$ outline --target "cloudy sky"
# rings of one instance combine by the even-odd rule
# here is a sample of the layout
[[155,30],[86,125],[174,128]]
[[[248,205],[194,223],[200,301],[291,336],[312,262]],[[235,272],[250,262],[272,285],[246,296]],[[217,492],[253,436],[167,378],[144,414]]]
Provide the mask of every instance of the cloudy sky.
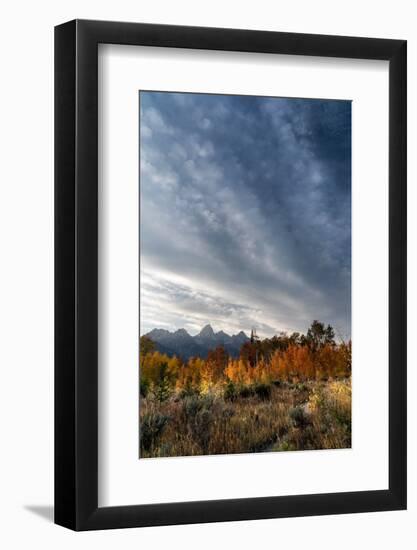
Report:
[[140,92],[141,297],[140,308],[142,334],[156,327],[170,329],[185,328],[193,335],[209,322],[215,330],[223,330],[231,334],[256,327],[260,337],[270,336],[280,331],[305,331],[315,318],[332,324],[342,338],[350,338],[351,216],[351,103],[347,101],[315,100],[196,94]]

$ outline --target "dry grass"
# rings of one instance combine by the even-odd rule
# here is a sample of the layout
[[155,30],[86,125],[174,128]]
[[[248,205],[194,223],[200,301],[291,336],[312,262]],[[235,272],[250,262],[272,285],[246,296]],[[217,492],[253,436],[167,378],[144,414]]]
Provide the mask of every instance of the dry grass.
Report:
[[351,444],[351,394],[350,379],[323,381],[309,381],[297,384],[285,383],[248,389],[232,395],[226,386],[203,395],[191,392],[188,396],[176,391],[162,401],[154,396],[142,397],[140,407],[141,457],[159,457],[298,450],[349,448]]

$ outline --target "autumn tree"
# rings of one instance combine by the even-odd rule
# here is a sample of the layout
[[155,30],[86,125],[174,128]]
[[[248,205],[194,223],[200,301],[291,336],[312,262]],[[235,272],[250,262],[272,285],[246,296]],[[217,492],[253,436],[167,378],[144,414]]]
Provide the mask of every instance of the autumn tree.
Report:
[[145,335],[144,335],[140,337],[140,341],[139,350],[141,359],[145,357],[148,353],[153,353],[156,349],[156,345],[154,341],[152,339]]
[[163,402],[170,396],[171,392],[171,386],[170,379],[168,371],[168,362],[164,362],[160,364],[159,375],[159,379],[157,384],[154,389],[154,393],[156,398],[159,402]]
[[334,337],[335,337],[334,329],[329,325],[326,326],[322,323],[316,320],[314,320],[310,328],[308,329],[306,337],[306,342],[314,352],[320,348],[325,345],[334,345],[335,343]]
[[225,368],[228,362],[229,357],[226,351],[223,346],[219,346],[214,349],[208,352],[207,361],[212,367],[212,369],[216,377],[222,376]]
[[258,341],[249,341],[244,343],[241,347],[239,356],[241,360],[242,360],[248,364],[252,367],[255,367],[260,356],[261,346]]

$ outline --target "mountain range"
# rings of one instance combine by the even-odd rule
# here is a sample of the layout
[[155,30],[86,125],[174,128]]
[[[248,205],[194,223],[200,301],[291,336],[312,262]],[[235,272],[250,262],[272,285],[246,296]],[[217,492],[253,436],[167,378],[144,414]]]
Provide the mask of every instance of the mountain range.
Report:
[[184,329],[179,329],[173,332],[163,329],[154,329],[144,335],[151,339],[156,345],[157,350],[170,356],[176,355],[184,360],[188,360],[191,356],[206,358],[209,351],[214,349],[219,346],[223,346],[230,356],[237,357],[242,345],[249,340],[246,334],[242,331],[235,335],[231,336],[222,331],[216,333],[208,323],[197,335],[192,336]]

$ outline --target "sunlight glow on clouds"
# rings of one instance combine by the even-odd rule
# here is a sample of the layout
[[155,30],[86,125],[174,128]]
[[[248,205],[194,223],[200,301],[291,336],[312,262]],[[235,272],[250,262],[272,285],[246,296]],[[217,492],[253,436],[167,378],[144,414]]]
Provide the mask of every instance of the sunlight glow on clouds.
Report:
[[305,331],[314,318],[331,323],[343,338],[350,337],[351,207],[351,102],[172,93],[140,92],[141,274],[141,334],[157,327],[172,329],[186,328],[192,335],[209,322],[214,329],[235,333],[255,326],[262,337],[281,331]]

